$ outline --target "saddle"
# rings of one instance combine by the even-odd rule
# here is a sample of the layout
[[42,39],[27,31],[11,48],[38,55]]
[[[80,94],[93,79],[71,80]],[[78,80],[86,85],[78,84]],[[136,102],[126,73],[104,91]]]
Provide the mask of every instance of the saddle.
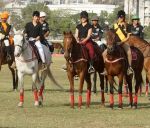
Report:
[[38,60],[38,62],[42,62],[42,59],[41,61],[40,55],[38,49],[33,41],[29,41],[29,43],[31,47],[33,52],[37,58]]

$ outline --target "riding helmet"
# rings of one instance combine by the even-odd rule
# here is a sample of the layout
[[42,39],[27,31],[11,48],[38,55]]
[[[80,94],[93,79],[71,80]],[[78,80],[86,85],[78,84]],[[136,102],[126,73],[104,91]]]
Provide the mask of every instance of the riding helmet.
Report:
[[98,21],[99,20],[98,16],[93,16],[92,19],[92,21]]
[[132,20],[139,20],[140,19],[137,15],[133,15],[135,16],[132,16]]
[[124,10],[122,10],[118,11],[118,15],[117,13],[118,18],[126,17],[124,16],[126,15]]
[[80,18],[84,18],[88,19],[88,13],[86,11],[82,11],[80,14]]
[[35,16],[39,17],[40,16],[40,12],[38,11],[34,11],[32,15],[34,17]]

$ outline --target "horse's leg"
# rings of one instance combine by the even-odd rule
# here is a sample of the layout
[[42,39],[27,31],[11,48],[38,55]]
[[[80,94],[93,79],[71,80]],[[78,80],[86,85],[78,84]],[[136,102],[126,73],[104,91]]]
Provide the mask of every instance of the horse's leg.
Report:
[[118,93],[118,99],[119,101],[118,108],[122,108],[123,107],[122,104],[123,106],[122,97],[122,91],[123,79],[123,75],[124,77],[123,73],[122,73],[118,75],[119,82]]
[[70,84],[70,102],[71,108],[74,108],[74,80],[73,73],[72,73],[68,71],[67,73]]
[[87,107],[89,107],[91,100],[91,83],[90,74],[87,74],[85,77],[85,79],[87,83],[87,87],[86,100]]
[[114,104],[114,96],[113,83],[113,76],[108,75],[108,78],[110,86],[110,107],[113,108]]
[[104,90],[104,76],[102,74],[101,76],[99,72],[100,82],[101,94],[101,103],[104,107],[105,103]]
[[146,84],[145,89],[146,87],[145,91],[145,95],[148,96],[149,86],[149,81],[147,77],[147,74],[146,77]]
[[81,108],[82,104],[82,98],[83,86],[84,82],[85,72],[83,69],[81,73],[80,71],[79,77],[80,79],[79,92],[78,103],[78,107]]
[[97,78],[97,74],[98,73],[94,72],[93,79],[93,84],[94,82],[93,87],[93,91],[95,94],[97,90],[96,85]]
[[23,106],[24,98],[24,84],[23,80],[24,74],[23,74],[20,72],[18,72],[18,82],[20,90],[20,101],[18,105],[18,107],[22,107]]
[[39,75],[37,78],[37,82],[38,82],[40,87],[38,88],[40,88],[39,93],[39,105],[42,105],[43,99],[43,91],[45,87],[45,83],[44,85],[47,74],[47,71],[43,71],[41,74],[41,82],[39,78],[38,79]]
[[32,84],[34,96],[34,102],[35,100],[34,104],[35,106],[39,106],[38,97],[38,89],[36,83],[37,85],[37,79],[38,75],[39,74],[36,73],[32,74],[32,78],[33,84]]
[[129,104],[132,108],[133,103],[132,90],[132,76],[127,75],[125,76],[126,80],[127,84],[128,84],[129,92]]
[[108,93],[108,79],[106,75],[105,77],[105,84],[106,82],[105,87],[105,93]]
[[128,96],[128,85],[126,79],[124,79],[124,95],[127,96]]
[[11,68],[9,64],[8,66],[12,74],[13,84],[13,90],[16,90],[17,89],[16,76],[16,71],[12,68]]
[[142,74],[140,72],[136,72],[138,73],[135,73],[135,78],[136,82],[135,89],[134,104],[134,107],[137,108],[138,98],[138,91],[142,83]]

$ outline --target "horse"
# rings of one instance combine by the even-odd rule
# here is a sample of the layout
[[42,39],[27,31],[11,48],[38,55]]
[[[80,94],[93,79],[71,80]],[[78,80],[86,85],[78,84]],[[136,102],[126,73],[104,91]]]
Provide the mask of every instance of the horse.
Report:
[[[21,31],[15,31],[14,40],[15,51],[14,52],[15,57],[16,65],[18,72],[18,76],[20,91],[20,101],[18,104],[19,107],[22,107],[24,102],[24,88],[23,79],[25,75],[31,75],[32,77],[32,87],[34,94],[34,105],[37,106],[42,105],[43,99],[43,98],[44,82],[46,78],[47,75],[58,87],[62,88],[57,82],[54,78],[52,74],[50,69],[51,61],[51,53],[49,50],[49,48],[44,45],[43,46],[44,51],[45,53],[46,63],[47,69],[43,70],[39,70],[41,69],[41,64],[39,61],[39,60],[35,54],[35,53],[32,46],[31,45],[26,39]],[[40,74],[41,71],[41,76]],[[39,89],[39,94],[38,92]]]
[[62,44],[57,42],[57,43],[52,42],[52,44],[55,50],[56,48],[58,50],[57,53],[63,53],[64,49],[62,45]]
[[[88,72],[89,63],[87,57],[88,56],[87,49],[85,49],[85,47],[78,43],[77,42],[71,31],[69,32],[64,32],[64,40],[63,38],[64,46],[64,56],[66,60],[67,70],[67,74],[70,84],[70,102],[71,108],[74,108],[74,76],[77,75],[79,76],[79,88],[78,93],[79,91],[78,102],[78,107],[81,108],[82,104],[82,96],[84,80],[84,78],[87,84],[87,91],[86,95],[87,95],[86,103],[87,107],[89,107],[91,100],[91,82],[90,75]],[[104,68],[104,64],[102,54],[97,45],[95,45],[94,48],[97,57],[94,62],[94,67],[97,72],[98,72],[100,78],[101,84],[100,82],[101,92],[101,100],[103,106],[105,101],[104,94],[104,76],[101,76],[100,73],[103,72]]]
[[122,108],[122,90],[123,78],[125,77],[127,83],[129,88],[129,100],[130,98],[129,104],[135,108],[137,108],[137,106],[138,90],[142,83],[142,71],[144,62],[144,58],[143,55],[140,50],[132,46],[131,45],[132,57],[132,65],[131,65],[134,71],[134,78],[136,82],[135,85],[135,91],[134,102],[133,104],[132,91],[132,75],[127,75],[127,68],[128,66],[127,61],[127,57],[124,50],[121,46],[116,45],[116,39],[117,37],[113,30],[110,30],[106,32],[107,48],[107,57],[105,61],[105,66],[108,73],[108,78],[110,85],[110,105],[112,108],[114,103],[113,96],[113,76],[118,76],[119,80],[119,87],[118,91],[119,95],[119,108]]
[[6,48],[3,41],[1,39],[0,41],[0,71],[2,66],[3,65],[8,64],[8,68],[10,69],[12,75],[13,85],[13,90],[17,90],[18,86],[18,81],[17,70],[13,69],[11,66],[14,61],[15,61],[13,52],[14,48],[14,45],[13,44],[8,47],[11,47],[12,52],[11,56],[11,60],[7,60],[7,55]]

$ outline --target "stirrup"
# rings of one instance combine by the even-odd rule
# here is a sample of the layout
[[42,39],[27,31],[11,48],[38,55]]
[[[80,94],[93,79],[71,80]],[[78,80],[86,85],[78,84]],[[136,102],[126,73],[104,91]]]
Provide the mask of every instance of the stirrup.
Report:
[[16,62],[13,62],[11,66],[9,66],[13,69],[14,69],[18,68],[16,66]]
[[107,75],[107,71],[105,70],[101,73],[99,74],[103,75]]
[[133,74],[134,70],[133,71],[132,67],[129,67],[127,70],[127,75],[129,75]]
[[44,63],[42,63],[41,69],[42,71],[47,70],[47,65]]
[[90,66],[88,70],[88,74],[89,72],[90,74],[95,72],[95,70],[93,66]]

